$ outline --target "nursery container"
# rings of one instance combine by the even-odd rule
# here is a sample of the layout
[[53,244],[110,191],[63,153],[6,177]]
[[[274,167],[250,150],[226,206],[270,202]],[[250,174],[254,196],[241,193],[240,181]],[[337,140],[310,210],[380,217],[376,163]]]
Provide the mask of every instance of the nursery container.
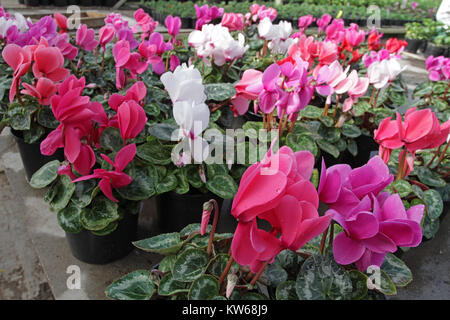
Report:
[[408,52],[412,53],[416,53],[419,48],[423,45],[423,40],[414,39],[410,39],[406,38],[405,40],[409,43],[408,44],[405,50]]
[[19,152],[22,160],[28,182],[31,179],[32,175],[46,163],[56,159],[60,161],[64,161],[64,154],[63,149],[58,149],[53,155],[49,156],[42,155],[40,151],[40,142],[31,144],[25,142],[23,138],[22,132],[11,129],[11,132],[18,146]]
[[30,6],[39,6],[39,0],[26,0],[24,1],[25,5]]
[[348,163],[354,168],[362,166],[366,164],[372,156],[378,154],[379,146],[371,136],[361,135],[355,139],[357,146],[358,150],[358,154],[354,157],[349,153],[349,159]]
[[443,55],[445,51],[445,48],[440,46],[438,46],[431,42],[428,42],[427,45],[426,49],[424,53],[425,57],[431,56],[431,55],[435,57]]
[[79,0],[79,4],[82,6],[92,6],[93,4],[93,0]]
[[226,107],[221,109],[222,112],[220,118],[218,119],[218,123],[223,127],[227,129],[235,129],[242,128],[243,124],[245,123],[245,119],[241,117],[235,117],[233,112],[232,112],[231,108]]
[[124,257],[132,251],[134,247],[131,243],[137,239],[137,229],[139,213],[134,214],[130,213],[126,213],[122,219],[118,223],[117,229],[109,234],[102,236],[96,235],[88,230],[84,230],[79,233],[66,233],[66,237],[73,256],[83,262],[91,264],[106,264],[115,261]]
[[162,194],[157,197],[157,210],[158,228],[161,233],[174,232],[178,232],[187,225],[193,223],[198,223],[201,221],[203,204],[211,199],[217,200],[220,209],[222,205],[223,199],[209,192],[205,194],[198,191],[192,190],[185,194],[178,194],[172,191]]
[[47,6],[51,4],[53,2],[50,0],[39,0],[39,5],[42,6]]
[[102,1],[103,5],[103,6],[107,7],[111,7],[115,5],[117,1],[118,0],[104,0]]
[[68,4],[68,0],[53,0],[53,4],[56,6],[61,7],[67,6]]

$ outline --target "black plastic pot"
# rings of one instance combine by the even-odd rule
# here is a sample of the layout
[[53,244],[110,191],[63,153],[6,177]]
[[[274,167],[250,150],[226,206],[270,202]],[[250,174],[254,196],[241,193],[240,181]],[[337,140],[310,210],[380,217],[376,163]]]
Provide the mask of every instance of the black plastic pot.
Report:
[[138,214],[134,214],[126,213],[123,218],[119,222],[116,230],[111,233],[103,236],[94,235],[90,230],[84,230],[79,233],[66,233],[66,237],[73,256],[83,262],[90,264],[106,264],[115,261],[124,257],[132,251],[134,247],[131,243],[137,239]]
[[24,4],[24,0],[19,0],[19,2],[20,4]]
[[263,118],[262,115],[253,113],[253,112],[249,110],[243,116],[245,120],[246,121],[256,121],[263,122]]
[[26,0],[24,1],[25,5],[30,6],[39,6],[39,0]]
[[116,4],[117,0],[104,0],[102,1],[103,5],[103,6],[110,7],[114,6]]
[[193,223],[200,223],[202,214],[203,204],[211,199],[217,200],[220,208],[222,205],[223,199],[211,193],[204,194],[197,191],[191,191],[185,194],[178,194],[172,191],[159,195],[157,198],[157,207],[158,229],[161,233],[174,232],[178,232],[187,225]]
[[39,0],[39,5],[42,6],[47,6],[51,4],[51,0]]
[[31,144],[25,142],[23,138],[22,132],[11,129],[11,132],[18,146],[19,151],[23,164],[25,171],[26,176],[28,181],[31,179],[32,175],[46,163],[56,159],[60,161],[64,161],[64,154],[63,149],[58,149],[53,156],[46,156],[41,154],[40,149],[40,142]]
[[368,161],[373,155],[378,154],[379,146],[374,140],[373,137],[368,136],[364,135],[361,135],[355,139],[357,144],[358,152],[357,156],[355,157],[348,153],[348,157],[345,162],[349,164],[354,168],[359,167],[365,165]]
[[79,0],[79,4],[82,6],[91,6],[93,5],[93,1],[91,0]]
[[430,42],[428,42],[427,45],[427,47],[424,53],[424,54],[426,57],[431,56],[431,55],[435,57],[440,56],[444,54],[446,48],[444,47],[438,46]]
[[409,43],[408,44],[405,50],[408,52],[412,53],[416,53],[419,48],[420,48],[422,44],[422,40],[414,39],[410,39],[406,38],[405,40]]
[[233,112],[232,112],[231,108],[226,107],[221,109],[222,111],[220,118],[218,119],[218,123],[223,127],[227,129],[235,129],[242,128],[243,124],[245,123],[245,119],[242,117],[235,117]]
[[184,29],[188,29],[193,28],[193,19],[190,17],[182,17],[181,20],[182,24],[182,28]]
[[56,6],[61,7],[67,6],[68,4],[68,0],[53,0],[53,4]]
[[79,4],[79,0],[68,0],[68,5],[78,5]]

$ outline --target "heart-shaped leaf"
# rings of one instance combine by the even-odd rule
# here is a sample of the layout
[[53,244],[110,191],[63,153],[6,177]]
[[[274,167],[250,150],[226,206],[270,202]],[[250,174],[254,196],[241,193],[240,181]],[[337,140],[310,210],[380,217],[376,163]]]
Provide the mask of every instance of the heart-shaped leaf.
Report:
[[219,295],[219,287],[218,280],[213,277],[214,276],[208,275],[203,275],[194,281],[191,286],[189,290],[188,296],[189,300],[210,300]]
[[149,238],[133,242],[136,247],[145,251],[148,252],[158,253],[163,255],[174,254],[178,252],[182,245],[179,233],[165,233],[167,234],[162,234]]
[[205,250],[199,249],[188,249],[180,254],[176,261],[174,265],[173,271],[173,275],[174,279],[179,281],[186,282],[190,282],[198,278],[206,271],[207,265],[209,261],[209,256]]
[[150,279],[150,272],[146,270],[137,270],[126,275],[116,280],[110,285],[108,287],[105,292],[107,297],[118,300],[149,300],[153,295],[156,289],[154,283]]
[[46,187],[56,179],[58,175],[58,169],[60,165],[60,163],[58,160],[54,160],[49,162],[42,166],[39,170],[35,172],[31,178],[30,183],[30,184],[33,188],[40,189]]

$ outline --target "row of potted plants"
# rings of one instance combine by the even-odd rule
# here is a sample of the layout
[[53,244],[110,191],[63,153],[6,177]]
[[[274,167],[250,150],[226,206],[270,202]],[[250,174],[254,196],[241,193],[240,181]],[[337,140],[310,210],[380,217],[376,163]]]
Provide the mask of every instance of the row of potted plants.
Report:
[[406,32],[405,36],[408,42],[408,45],[406,49],[409,52],[415,53],[419,50],[421,50],[425,57],[431,56],[438,56],[443,55],[449,58],[450,40],[450,32],[443,23],[429,19],[424,19],[422,23],[416,22],[405,25]]
[[[307,37],[302,33],[312,22],[312,17],[299,17],[303,27],[295,34],[290,22],[275,23],[276,9],[253,4],[245,16],[207,5],[197,8],[196,29],[185,39],[177,38],[182,19],[170,15],[164,20],[170,39],[154,31],[158,23],[141,9],[135,12],[136,26],[131,26],[116,13],[108,16],[98,34],[81,24],[73,40],[66,34],[67,22],[61,14],[24,24],[20,16],[1,15],[10,24],[3,37],[2,124],[22,132],[26,142],[38,142],[42,155],[50,156],[62,149],[65,158],[49,161],[32,175],[29,183],[35,188],[47,188],[45,198],[67,236],[74,257],[89,263],[107,263],[124,256],[134,247],[166,256],[159,265],[127,274],[106,288],[107,296],[116,299],[267,299],[258,287],[264,284],[273,299],[375,299],[396,293],[396,287],[406,286],[413,278],[409,269],[398,256],[404,251],[434,237],[448,199],[448,169],[450,158],[447,139],[450,129],[448,98],[450,63],[443,57],[431,57],[427,64],[431,80],[414,89],[414,103],[407,101],[407,88],[402,79],[401,53],[408,43],[394,38],[383,43],[376,29],[367,34],[355,24],[346,28],[342,19],[324,16],[317,22],[322,31],[316,36]],[[136,224],[142,201],[156,196],[159,203],[158,214],[165,232],[147,239],[135,239]],[[218,221],[235,220],[223,233],[217,233]]]
[[[292,22],[295,25],[299,16],[310,14],[319,19],[324,14],[330,14],[334,16],[341,15],[346,24],[355,23],[362,25],[366,24],[368,19],[374,13],[368,11],[366,6],[361,5],[355,6],[348,6],[345,4],[337,4],[329,3],[323,4],[292,1],[278,5],[274,2],[269,2],[265,3],[266,6],[276,8],[278,12],[277,21],[283,20]],[[194,3],[191,1],[182,2],[174,1],[141,1],[141,7],[143,8],[158,21],[163,22],[166,16],[171,15],[181,16],[183,28],[193,28],[195,24],[195,12],[193,8]],[[380,10],[381,26],[391,26],[395,25],[402,26],[406,23],[412,21],[421,21],[423,17],[422,13],[413,14],[417,9],[411,9],[412,12],[402,10],[388,9],[383,6]],[[217,2],[216,5],[224,8],[225,12],[232,12],[245,14],[248,10],[248,8],[253,2],[246,1],[242,2],[230,1],[226,3]],[[197,4],[201,7],[201,2]]]
[[111,7],[118,1],[114,0],[23,0],[19,2],[24,4],[28,6],[50,6],[55,5],[53,6],[63,7],[71,5],[92,6],[100,6]]

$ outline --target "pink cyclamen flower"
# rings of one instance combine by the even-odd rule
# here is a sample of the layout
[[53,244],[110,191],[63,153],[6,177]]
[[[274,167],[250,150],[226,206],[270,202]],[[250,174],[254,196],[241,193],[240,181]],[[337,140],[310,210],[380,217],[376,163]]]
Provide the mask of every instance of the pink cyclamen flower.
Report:
[[341,164],[335,165],[327,169],[322,159],[322,168],[320,176],[320,181],[318,189],[320,200],[328,205],[330,208],[343,213],[351,209],[359,203],[361,199],[371,193],[376,196],[387,186],[394,180],[393,175],[389,173],[389,169],[380,157],[377,156],[370,159],[366,165],[353,169],[348,164]]
[[221,25],[228,28],[230,32],[231,31],[235,31],[242,30],[244,26],[244,16],[240,13],[224,13],[221,21]]
[[117,114],[118,126],[122,137],[124,141],[135,138],[144,128],[147,121],[147,118],[144,109],[137,103],[133,100],[128,100],[130,101],[123,102],[119,108]]
[[93,51],[93,50],[96,46],[97,48],[98,42],[95,38],[95,34],[94,29],[90,28],[88,29],[87,25],[85,24],[81,24],[78,29],[76,35],[76,44],[80,46],[83,49],[87,51]]
[[346,30],[344,25],[344,21],[341,19],[333,19],[332,23],[327,26],[325,30],[326,36],[327,36],[326,40],[331,41],[337,44],[341,43],[343,40],[345,36]]
[[316,20],[311,14],[300,17],[298,21],[298,25],[299,29],[306,29],[310,25]]
[[118,201],[114,196],[112,190],[114,188],[121,188],[126,186],[132,182],[132,178],[128,175],[123,172],[126,167],[133,159],[136,153],[136,144],[131,144],[122,148],[117,154],[114,160],[114,162],[104,154],[101,154],[101,157],[113,167],[113,170],[95,169],[93,174],[84,176],[80,178],[73,180],[74,184],[76,182],[92,179],[100,179],[99,186],[102,191],[106,197],[108,197],[111,201],[118,202]]
[[69,74],[69,71],[63,67],[64,63],[64,58],[59,48],[53,47],[38,47],[34,52],[34,58],[35,62],[32,67],[33,73],[36,78],[45,77],[55,82],[61,81],[67,78]]
[[[232,255],[236,262],[242,265],[250,265],[252,272],[257,272],[264,261],[270,261],[283,249],[297,250],[308,241],[323,232],[328,226],[331,219],[329,215],[320,217],[317,212],[318,202],[317,191],[309,180],[313,169],[314,161],[314,156],[308,151],[293,152],[289,147],[283,146],[275,155],[272,151],[272,146],[262,161],[254,164],[248,168],[242,177],[238,191],[234,199],[231,212],[239,221],[231,246]],[[268,221],[273,228],[270,232],[258,228],[256,218]]]
[[370,265],[381,266],[387,252],[396,252],[398,246],[407,247],[416,247],[422,242],[422,230],[420,225],[422,218],[424,209],[424,205],[417,205],[410,208],[406,211],[402,201],[398,194],[391,195],[387,192],[383,192],[376,197],[372,194],[363,198],[359,204],[350,211],[346,212],[338,212],[331,209],[326,213],[333,214],[333,218],[343,227],[344,231],[336,236],[333,243],[333,252],[336,262],[343,265],[354,263],[359,270],[365,272]]
[[363,30],[359,30],[359,26],[355,25],[357,27],[352,26],[347,29],[346,30],[345,34],[345,38],[350,46],[355,47],[356,47],[364,41],[365,37],[365,33]]
[[200,7],[195,4],[194,6],[195,8],[197,21],[196,22],[195,29],[197,30],[201,30],[203,25],[208,23],[222,16],[224,12],[224,9],[213,6],[210,8],[208,4],[206,4]]
[[70,43],[69,36],[67,33],[63,33],[56,36],[53,40],[53,45],[58,48],[59,48],[61,52],[65,59],[72,60],[77,56],[78,52],[78,48]]
[[165,20],[165,24],[169,34],[173,37],[176,37],[180,30],[181,26],[181,19],[178,17],[173,17],[172,15],[168,15]]
[[332,19],[332,16],[328,14],[324,14],[320,19],[318,19],[316,23],[319,28],[319,31],[325,31],[326,28],[330,23]]
[[129,88],[124,96],[120,94],[116,93],[112,94],[108,100],[108,104],[112,110],[118,111],[118,110],[122,103],[127,101],[132,100],[141,105],[146,96],[147,91],[145,85],[142,81],[138,81]]
[[112,26],[106,25],[99,29],[99,43],[103,50],[105,50],[105,47],[107,43],[111,42],[114,37],[115,33],[115,29]]
[[241,115],[246,113],[248,109],[249,105],[249,100],[256,100],[259,93],[263,90],[262,77],[263,72],[253,69],[249,69],[244,72],[240,81],[235,85],[236,93],[231,101],[233,108],[232,108],[235,113]]
[[55,12],[54,15],[54,19],[57,25],[60,29],[60,33],[66,33],[68,28],[67,17],[58,12]]
[[21,84],[26,88],[20,92],[23,94],[26,94],[34,97],[38,99],[39,104],[44,105],[49,105],[51,97],[57,92],[57,87],[54,82],[44,77],[42,77],[37,80],[36,86],[32,86],[26,83]]
[[32,59],[32,52],[29,47],[22,48],[15,44],[9,44],[3,49],[2,54],[3,58],[8,65],[13,69],[13,78],[9,92],[9,99],[11,103],[14,99],[18,85],[20,82],[21,77],[27,73],[31,65]]
[[417,8],[419,4],[416,2],[412,2],[411,4],[411,8],[414,10]]

